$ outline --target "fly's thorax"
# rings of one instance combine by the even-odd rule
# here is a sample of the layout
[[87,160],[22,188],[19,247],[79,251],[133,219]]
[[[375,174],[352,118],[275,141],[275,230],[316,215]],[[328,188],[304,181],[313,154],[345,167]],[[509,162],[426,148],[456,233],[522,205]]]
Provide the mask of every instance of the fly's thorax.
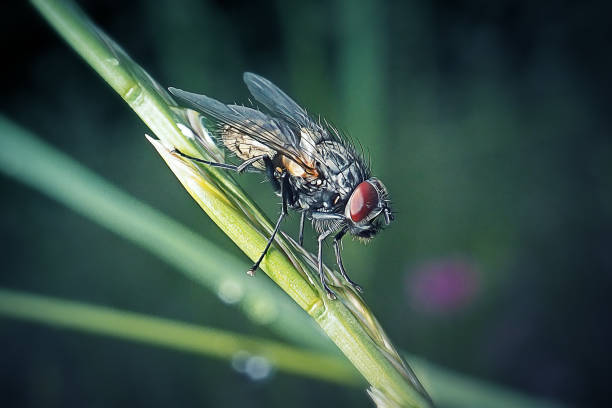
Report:
[[322,166],[325,170],[323,176],[330,185],[330,189],[336,190],[342,200],[347,200],[358,185],[367,178],[367,169],[361,157],[351,148],[342,143],[335,140],[325,140],[317,145],[317,149],[322,160]]
[[323,140],[316,145],[316,153],[315,174],[309,174],[290,160],[283,160],[284,165],[292,176],[289,181],[297,194],[300,208],[311,211],[333,212],[339,214],[343,214],[345,205],[355,188],[363,181],[366,171],[361,158],[355,155],[353,150],[349,149],[343,144],[334,140]]
[[302,178],[290,177],[290,183],[296,193],[297,198],[300,208],[310,211],[316,211],[342,213],[344,206],[340,196],[335,189],[329,188],[329,184],[321,179],[314,179],[309,181]]

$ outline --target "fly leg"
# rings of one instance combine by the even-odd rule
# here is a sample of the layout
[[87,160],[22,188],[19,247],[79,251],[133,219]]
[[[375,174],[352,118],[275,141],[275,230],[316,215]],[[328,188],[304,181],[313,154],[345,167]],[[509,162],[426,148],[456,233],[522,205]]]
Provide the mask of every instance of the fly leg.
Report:
[[323,269],[322,252],[322,244],[325,239],[330,235],[332,231],[330,230],[322,233],[318,238],[318,271],[321,283],[323,287],[327,294],[328,298],[332,300],[336,299],[335,293],[328,287],[324,273]]
[[250,166],[254,163],[267,157],[267,155],[257,156],[249,159],[239,165],[234,165],[223,163],[214,162],[197,158],[186,154],[175,148],[172,152],[177,154],[183,157],[196,162],[201,163],[214,167],[235,171],[239,173],[243,172]]
[[350,279],[345,270],[341,256],[341,250],[340,246],[342,238],[348,232],[346,227],[339,232],[335,235],[334,240],[334,249],[336,257],[337,264],[344,279],[354,288],[359,292],[363,292],[362,287]]
[[287,183],[287,173],[281,174],[280,189],[282,200],[281,214],[277,220],[275,227],[263,251],[258,259],[254,264],[247,272],[247,275],[254,276],[256,271],[267,252],[277,233],[279,229],[281,223],[284,218],[287,214],[287,205],[289,190]]
[[304,232],[304,228],[306,212],[302,212],[301,215],[299,227],[298,241],[300,246],[303,246]]

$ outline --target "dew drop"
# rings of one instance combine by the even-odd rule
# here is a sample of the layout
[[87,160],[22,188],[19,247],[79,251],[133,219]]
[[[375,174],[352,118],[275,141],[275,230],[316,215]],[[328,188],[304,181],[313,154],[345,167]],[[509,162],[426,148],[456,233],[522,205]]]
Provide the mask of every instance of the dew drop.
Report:
[[250,355],[247,351],[241,350],[234,354],[231,360],[231,364],[232,368],[238,372],[242,373],[246,373],[246,366],[249,359]]
[[243,298],[244,294],[244,290],[241,284],[235,280],[227,279],[222,281],[217,290],[217,294],[222,301],[227,304],[234,304],[238,302]]
[[252,381],[261,381],[267,379],[271,375],[272,371],[272,365],[268,359],[262,356],[251,356],[246,362],[246,373]]

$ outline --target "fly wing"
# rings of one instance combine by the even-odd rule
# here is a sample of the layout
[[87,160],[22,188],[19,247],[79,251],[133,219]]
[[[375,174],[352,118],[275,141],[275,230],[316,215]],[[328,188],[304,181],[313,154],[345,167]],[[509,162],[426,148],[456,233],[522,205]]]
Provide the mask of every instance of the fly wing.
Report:
[[[331,176],[345,180],[345,184],[352,186],[353,178],[360,179],[364,177],[369,170],[349,139],[345,137],[336,129],[325,121],[316,121],[301,107],[291,98],[275,85],[268,80],[255,74],[247,72],[244,76],[244,81],[254,98],[268,109],[273,115],[277,115],[282,118],[295,129],[297,140],[294,145],[300,156],[299,164],[310,174],[319,174]],[[357,170],[349,170],[356,166]],[[358,176],[352,177],[353,173]]]
[[255,100],[262,104],[272,113],[281,117],[296,129],[296,134],[297,140],[294,141],[296,150],[300,152],[302,157],[302,162],[314,166],[315,162],[323,163],[323,159],[317,149],[317,145],[323,141],[328,140],[337,140],[337,134],[328,132],[327,128],[320,123],[311,118],[306,111],[284,92],[268,80],[258,75],[249,72],[245,72],[243,77],[244,81]]
[[230,132],[246,136],[245,140],[251,139],[268,147],[273,150],[286,156],[301,165],[305,166],[297,146],[299,140],[289,125],[282,120],[272,118],[257,110],[242,106],[234,105],[226,105],[212,98],[174,88],[169,88],[170,92],[179,99],[191,107],[216,120],[222,124],[229,126]]
[[300,127],[307,126],[312,120],[305,110],[279,88],[268,80],[258,75],[246,71],[243,76],[244,81],[253,97],[273,113],[277,114],[291,123]]

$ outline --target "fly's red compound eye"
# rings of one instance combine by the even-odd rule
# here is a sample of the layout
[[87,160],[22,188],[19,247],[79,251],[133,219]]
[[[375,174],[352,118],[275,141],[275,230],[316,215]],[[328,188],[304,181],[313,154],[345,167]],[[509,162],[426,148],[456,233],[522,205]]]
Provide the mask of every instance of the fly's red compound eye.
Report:
[[378,203],[378,192],[369,182],[361,182],[354,191],[349,200],[349,214],[353,222],[359,222],[368,216],[373,209],[377,207]]

